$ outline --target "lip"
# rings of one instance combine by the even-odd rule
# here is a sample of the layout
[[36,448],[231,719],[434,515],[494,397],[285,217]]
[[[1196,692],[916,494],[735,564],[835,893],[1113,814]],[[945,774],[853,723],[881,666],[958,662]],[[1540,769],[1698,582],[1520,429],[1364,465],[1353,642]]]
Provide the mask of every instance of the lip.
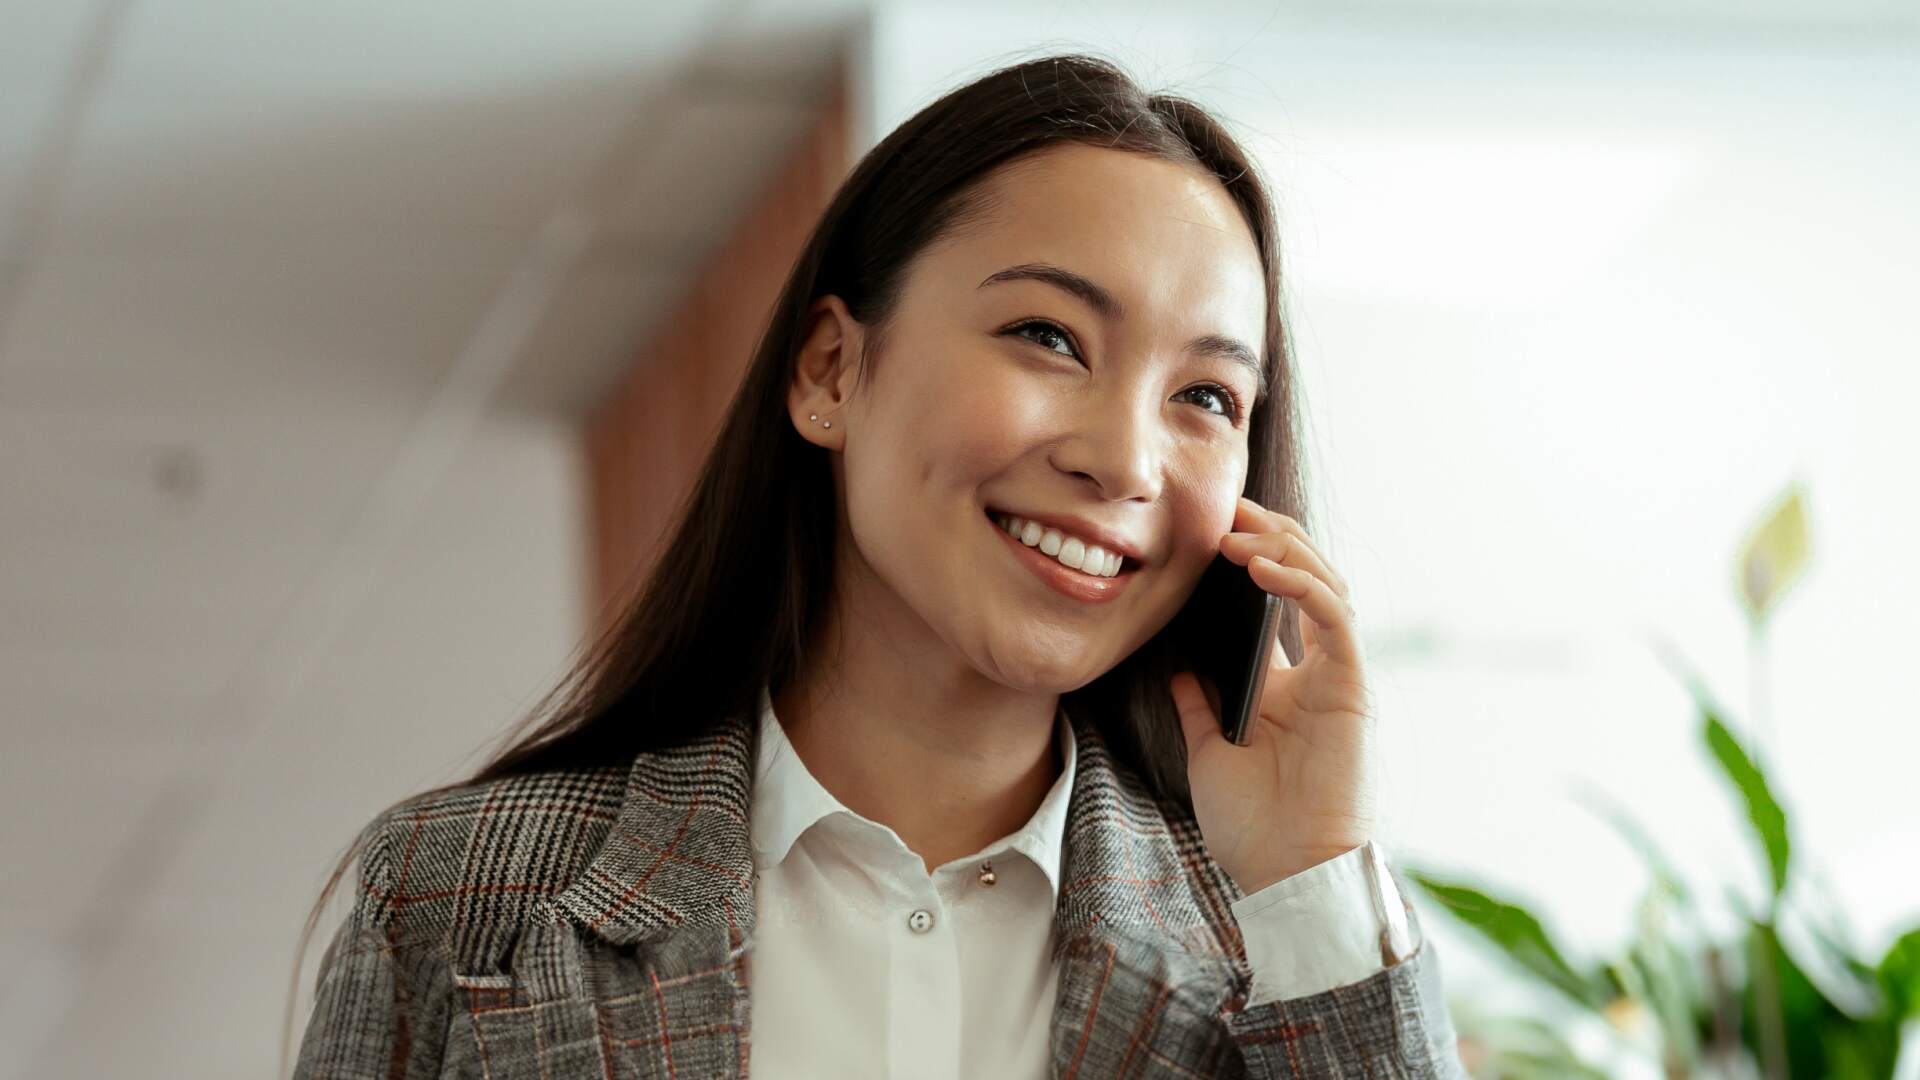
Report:
[[1137,574],[1137,566],[1131,567],[1123,562],[1121,571],[1112,578],[1101,578],[1085,574],[1061,564],[1058,560],[1024,544],[1002,528],[994,516],[998,512],[988,509],[984,519],[989,526],[1011,550],[1011,555],[1043,582],[1057,591],[1073,599],[1088,603],[1101,603],[1115,600]]

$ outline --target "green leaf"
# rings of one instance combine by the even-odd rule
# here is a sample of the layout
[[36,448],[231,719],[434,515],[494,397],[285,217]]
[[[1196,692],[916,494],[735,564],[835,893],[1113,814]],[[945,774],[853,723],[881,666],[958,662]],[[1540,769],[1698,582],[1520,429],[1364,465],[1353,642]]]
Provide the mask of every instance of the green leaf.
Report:
[[1791,853],[1784,810],[1775,799],[1761,769],[1723,721],[1726,711],[1716,702],[1704,680],[1675,644],[1656,634],[1648,643],[1659,660],[1685,685],[1703,720],[1703,736],[1708,748],[1746,802],[1747,811],[1767,857],[1776,903],[1784,890]]
[[1575,972],[1537,918],[1520,906],[1494,897],[1474,886],[1442,880],[1419,870],[1409,869],[1406,873],[1455,917],[1487,938],[1520,965],[1582,1005],[1599,1012],[1615,995],[1610,985],[1597,976],[1589,977]]
[[1710,703],[1702,700],[1701,707],[1704,723],[1704,737],[1709,749],[1745,801],[1747,813],[1767,857],[1776,899],[1784,892],[1789,864],[1790,846],[1785,813],[1773,795],[1763,773],[1718,715]]
[[1887,1024],[1859,1024],[1851,1026],[1832,1026],[1821,1029],[1819,1033],[1820,1047],[1826,1059],[1825,1080],[1884,1080],[1891,1075],[1898,1055],[1898,1031]]
[[1525,1016],[1483,1017],[1463,1009],[1458,1017],[1463,1023],[1457,1033],[1479,1041],[1487,1056],[1485,1063],[1476,1074],[1500,1078],[1504,1080],[1578,1078],[1582,1080],[1607,1080],[1607,1074],[1582,1061],[1561,1032],[1560,1025]]
[[1850,1018],[1858,1022],[1877,1021],[1891,1014],[1874,966],[1859,957],[1843,943],[1845,927],[1837,921],[1831,929],[1820,926],[1810,883],[1816,876],[1806,872],[1803,859],[1791,903],[1783,905],[1774,924],[1783,941],[1789,943],[1799,964],[1837,1007]]
[[[1897,1033],[1891,1024],[1855,1022],[1839,1009],[1804,972],[1783,945],[1774,928],[1764,923],[1753,923],[1748,938],[1749,983],[1743,996],[1742,1035],[1760,1063],[1766,1062],[1761,1016],[1764,1009],[1772,1023],[1778,1024],[1787,1047],[1787,1076],[1825,1077],[1840,1075],[1840,1070],[1864,1068],[1868,1076],[1890,1076],[1897,1050]],[[1845,1060],[1837,1063],[1831,1056],[1836,1046]]]
[[1872,985],[1877,981],[1876,968],[1857,955],[1845,913],[1833,899],[1825,884],[1824,876],[1817,872],[1800,879],[1811,887],[1797,895],[1796,909],[1802,913],[1802,922],[1815,942],[1846,976],[1862,984]]
[[1575,789],[1572,797],[1576,802],[1611,826],[1641,857],[1648,866],[1658,884],[1684,906],[1690,906],[1693,901],[1687,886],[1653,839],[1616,800],[1599,788],[1584,785]]
[[1638,930],[1629,954],[1642,986],[1642,993],[1660,1030],[1665,1061],[1671,1074],[1676,1064],[1688,1076],[1697,1068],[1699,1059],[1698,1017],[1712,1008],[1705,1000],[1706,989],[1693,976],[1683,955],[1667,935],[1662,891],[1655,887],[1643,900],[1638,921]]
[[1920,926],[1901,935],[1893,944],[1878,966],[1877,973],[1880,984],[1888,999],[1890,1017],[1896,1025],[1912,1018],[1920,1017]]

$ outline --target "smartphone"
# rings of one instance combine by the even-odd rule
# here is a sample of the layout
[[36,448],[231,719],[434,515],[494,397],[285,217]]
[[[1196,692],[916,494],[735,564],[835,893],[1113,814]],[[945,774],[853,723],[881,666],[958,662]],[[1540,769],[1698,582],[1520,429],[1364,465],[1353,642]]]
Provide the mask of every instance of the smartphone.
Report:
[[[1223,735],[1236,745],[1245,745],[1258,711],[1281,626],[1283,598],[1266,592],[1253,581],[1247,569],[1218,554],[1204,573],[1185,612],[1187,636],[1196,646],[1187,663],[1219,694],[1218,716]],[[1199,611],[1218,611],[1219,617],[1200,618]]]

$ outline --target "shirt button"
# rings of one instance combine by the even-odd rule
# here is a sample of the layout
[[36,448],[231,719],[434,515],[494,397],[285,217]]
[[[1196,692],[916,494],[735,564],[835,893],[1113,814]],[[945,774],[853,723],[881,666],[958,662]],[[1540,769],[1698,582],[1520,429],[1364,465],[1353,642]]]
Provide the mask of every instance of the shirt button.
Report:
[[913,911],[908,919],[908,926],[916,933],[925,933],[933,926],[933,917],[925,908]]

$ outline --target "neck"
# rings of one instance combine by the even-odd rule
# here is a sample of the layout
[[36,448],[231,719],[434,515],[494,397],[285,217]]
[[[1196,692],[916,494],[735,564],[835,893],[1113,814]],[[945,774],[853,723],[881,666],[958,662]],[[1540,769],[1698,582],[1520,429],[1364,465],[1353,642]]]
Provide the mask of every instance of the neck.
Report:
[[[1055,729],[1058,694],[1015,691],[979,675],[903,605],[862,604],[857,620],[830,616],[814,641],[834,646],[809,650],[809,662],[773,698],[774,712],[796,753],[822,786],[850,810],[893,829],[931,871],[976,852],[1027,824],[1061,773]],[[916,654],[946,658],[940,662],[911,662]]]

